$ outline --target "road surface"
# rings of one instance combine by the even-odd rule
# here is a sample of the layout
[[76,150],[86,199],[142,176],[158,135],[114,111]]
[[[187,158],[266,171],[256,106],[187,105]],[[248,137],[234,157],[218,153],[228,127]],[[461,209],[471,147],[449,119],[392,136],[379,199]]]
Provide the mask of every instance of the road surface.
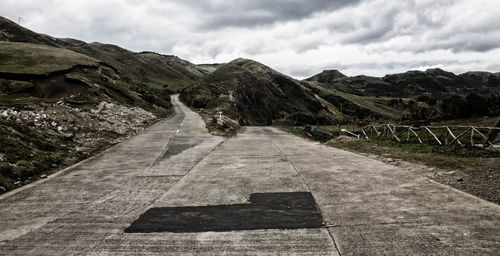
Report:
[[[500,255],[500,206],[459,191],[396,167],[362,156],[304,140],[271,127],[245,127],[238,135],[228,139],[208,134],[199,115],[189,109],[172,96],[176,115],[149,128],[139,135],[119,144],[100,154],[53,175],[47,179],[0,197],[0,255],[240,255],[244,254],[325,255]],[[276,216],[293,217],[298,213],[313,219],[322,215],[321,227],[276,228]],[[260,203],[258,202],[283,197],[301,195],[309,201],[303,204]],[[179,229],[154,231],[150,228],[167,228],[169,222],[181,223]],[[310,192],[313,196],[312,208],[307,196]],[[223,216],[206,222],[212,216]],[[282,224],[291,224],[280,217]],[[188,222],[193,218],[200,221]]]

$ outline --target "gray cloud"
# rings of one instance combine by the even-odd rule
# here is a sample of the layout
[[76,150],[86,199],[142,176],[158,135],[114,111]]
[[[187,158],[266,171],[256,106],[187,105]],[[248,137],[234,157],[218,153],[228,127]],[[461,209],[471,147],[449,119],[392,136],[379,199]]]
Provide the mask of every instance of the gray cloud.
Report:
[[71,37],[91,42],[113,43],[135,51],[149,50],[167,54],[173,54],[196,63],[226,62],[238,57],[252,58],[269,65],[278,70],[297,77],[305,77],[326,69],[338,69],[351,75],[362,73],[380,75],[390,72],[439,66],[443,68],[458,71],[469,69],[498,71],[499,63],[496,57],[500,52],[500,19],[497,14],[500,4],[498,0],[440,0],[414,1],[370,0],[247,0],[195,0],[191,1],[177,0],[75,0],[71,1],[49,0],[38,3],[28,0],[3,0],[0,15],[16,20],[20,16],[24,18],[22,24],[35,31],[59,37]]
[[439,50],[448,50],[455,53],[466,52],[478,52],[485,53],[495,49],[500,49],[500,31],[493,33],[461,33],[447,37],[437,36],[433,38],[428,38],[424,41],[420,41],[416,40],[414,46],[407,49],[416,53],[424,53],[428,51]]
[[393,7],[382,11],[375,16],[369,16],[363,17],[363,22],[358,26],[351,30],[353,32],[348,33],[347,37],[342,40],[345,43],[353,43],[364,44],[376,41],[383,40],[390,33],[394,31],[394,23],[395,17],[398,13],[399,10]]
[[183,3],[188,5],[193,8],[199,10],[203,20],[199,27],[204,30],[209,30],[230,27],[252,27],[266,25],[270,25],[276,22],[281,22],[293,20],[299,20],[320,12],[328,12],[348,6],[356,5],[360,0],[313,0],[309,1],[295,0],[275,0],[271,1],[265,0],[257,0],[247,1],[243,0],[223,1],[212,1],[197,0],[193,1],[183,1]]

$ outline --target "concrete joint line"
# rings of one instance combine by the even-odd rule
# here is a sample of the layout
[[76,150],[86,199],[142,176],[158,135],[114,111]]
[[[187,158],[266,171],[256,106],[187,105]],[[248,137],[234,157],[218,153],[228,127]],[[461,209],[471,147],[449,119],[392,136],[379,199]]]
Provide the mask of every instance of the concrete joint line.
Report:
[[[179,179],[172,184],[167,190],[167,191],[171,189],[172,188],[184,178],[197,166],[205,159],[214,151],[224,142],[227,140],[225,139],[215,145],[213,149],[211,150],[203,157],[197,162],[183,175],[174,175],[179,177]],[[150,209],[163,195],[157,195],[159,196],[154,199],[153,199],[151,203],[146,209]],[[135,221],[141,216],[137,216],[139,217],[133,221]],[[160,157],[162,155],[161,153]]]
[[150,170],[153,166],[157,165],[160,161],[159,159],[168,151],[168,146],[170,142],[176,135],[177,134],[173,134],[169,139],[165,145],[163,149],[160,153],[151,163],[148,167],[146,167],[145,171],[146,171]]
[[336,224],[326,225],[325,227],[331,228],[338,227],[361,227],[365,226],[388,225],[398,225],[403,226],[408,225],[406,226],[418,225],[422,227],[428,226],[431,227],[435,225],[435,224],[430,223],[412,222],[375,222],[373,223],[368,223],[354,224],[350,224],[344,225]]
[[[145,170],[146,171],[150,170],[153,166],[157,165],[160,161],[159,159],[168,151],[168,147],[173,138],[177,136],[177,133],[174,133],[168,140],[160,154],[155,158],[152,162]],[[186,117],[184,117],[183,122],[185,118]],[[179,128],[179,127],[180,126],[176,127]],[[178,129],[177,132],[179,131]]]
[[[277,148],[283,158],[283,155],[291,165],[306,187],[313,197],[314,197],[314,195],[308,184],[306,182],[303,176],[298,169],[286,154],[284,154],[280,147],[275,143],[273,139],[270,138],[271,143]],[[342,255],[334,238],[333,235],[327,227],[332,225],[326,225],[324,227],[328,233],[333,243],[338,254],[338,255],[342,256]],[[315,204],[317,209],[319,213],[323,216],[323,214],[321,210],[316,201],[316,198],[314,198]],[[335,225],[333,225],[333,226],[337,226]]]

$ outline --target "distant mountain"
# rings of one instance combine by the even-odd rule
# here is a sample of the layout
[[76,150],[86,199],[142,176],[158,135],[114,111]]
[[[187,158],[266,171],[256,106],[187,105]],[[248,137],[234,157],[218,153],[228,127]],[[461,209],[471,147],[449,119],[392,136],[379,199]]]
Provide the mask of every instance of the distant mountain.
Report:
[[485,88],[497,88],[497,92],[500,85],[500,72],[494,73],[487,72],[481,71],[470,71],[459,75],[460,77],[464,79],[467,84],[479,84]]
[[56,38],[46,35],[37,33],[27,29],[5,18],[0,17],[0,41],[21,42],[39,44],[68,49],[97,59],[104,63],[114,67],[124,80],[128,82],[134,88],[140,89],[140,87],[146,86],[159,89],[165,87],[172,91],[177,91],[189,85],[203,76],[208,73],[205,69],[199,68],[195,65],[172,55],[163,55],[151,52],[144,52],[138,53],[130,51],[115,45],[96,43],[87,43],[76,39],[60,38]]
[[337,70],[324,70],[324,71],[309,78],[305,79],[307,81],[313,81],[323,83],[331,83],[336,80],[341,78],[345,78],[346,76],[339,71]]
[[220,67],[213,72],[181,92],[181,99],[189,105],[196,108],[201,108],[214,114],[221,110],[225,116],[237,121],[241,125],[269,125],[275,119],[289,118],[293,119],[326,120],[332,116],[317,98],[311,90],[305,87],[295,80],[253,60],[245,59],[237,59]]
[[421,95],[426,95],[438,98],[444,98],[456,94],[464,95],[473,92],[481,94],[500,93],[500,73],[478,72],[469,72],[459,75],[439,69],[429,69],[425,71],[410,71],[403,73],[387,75],[383,77],[358,76],[348,77],[335,74],[339,71],[324,71],[305,80],[317,82],[330,89],[337,90],[342,92],[364,96],[410,97],[415,97]]

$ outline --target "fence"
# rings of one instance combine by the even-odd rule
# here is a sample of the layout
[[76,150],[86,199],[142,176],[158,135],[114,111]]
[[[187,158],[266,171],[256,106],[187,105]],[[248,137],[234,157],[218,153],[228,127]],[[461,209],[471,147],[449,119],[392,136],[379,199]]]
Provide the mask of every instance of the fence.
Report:
[[300,128],[308,132],[311,136],[320,141],[326,141],[332,139],[334,136],[333,130],[330,130],[322,129],[317,125],[315,126],[308,124],[296,121],[297,120],[274,120],[273,119],[272,124],[278,126],[291,127],[300,126],[304,128]]
[[[424,126],[414,127],[405,125],[387,124],[377,125],[374,124],[363,127],[360,131],[350,131],[346,129],[339,129],[339,135],[351,136],[363,139],[389,139],[401,142],[411,142],[423,144],[425,143],[443,145],[467,145],[491,149],[495,151],[500,151],[500,127],[490,127],[468,126],[458,125],[436,126]],[[311,134],[324,140],[333,138],[335,133],[331,130],[322,129],[317,126],[313,128],[309,125],[294,121],[275,120],[272,124],[286,126],[303,126],[311,130]]]
[[[478,146],[484,148],[490,148],[498,152],[497,145],[500,141],[498,135],[500,132],[500,127],[487,127],[465,126],[458,125],[452,126],[427,126],[415,127],[402,125],[388,124],[382,125],[370,125],[362,128],[359,134],[342,129],[340,134],[367,139],[390,139],[400,142],[404,141],[409,142],[427,143],[443,145],[455,145],[453,144],[464,145],[469,144],[472,146]],[[465,137],[469,137],[468,142],[465,142]]]

